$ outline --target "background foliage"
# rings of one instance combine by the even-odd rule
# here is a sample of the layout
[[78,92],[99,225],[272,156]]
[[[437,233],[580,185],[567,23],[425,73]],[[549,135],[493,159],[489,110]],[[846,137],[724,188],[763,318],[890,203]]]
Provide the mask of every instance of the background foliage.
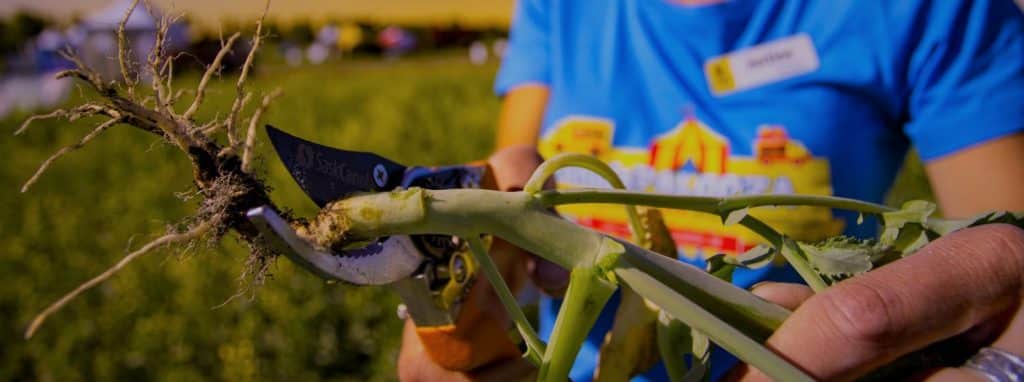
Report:
[[[22,333],[33,315],[64,293],[122,258],[133,236],[137,246],[163,232],[165,223],[188,215],[191,206],[174,195],[189,190],[190,168],[182,156],[145,133],[116,127],[84,149],[61,159],[26,195],[16,192],[40,162],[60,146],[72,143],[89,130],[89,121],[40,123],[20,137],[9,136],[26,115],[18,115],[0,122],[0,150],[7,161],[0,168],[0,209],[5,214],[0,227],[0,274],[6,285],[0,291],[0,380],[189,380],[218,378],[225,380],[392,380],[401,322],[394,316],[398,297],[382,289],[329,285],[283,260],[272,269],[273,278],[250,299],[247,294],[216,308],[237,293],[244,251],[231,238],[213,247],[162,251],[136,262],[105,284],[87,293],[50,319],[32,341],[22,340]],[[256,91],[281,86],[284,91],[264,120],[312,140],[339,147],[374,151],[406,163],[456,163],[483,158],[490,151],[497,101],[490,92],[494,66],[472,67],[460,57],[426,57],[406,62],[349,62],[343,65],[289,69],[268,64],[249,86]],[[278,163],[261,132],[261,146],[273,199],[303,215],[314,215],[315,209]],[[222,83],[212,90],[204,112],[227,111],[234,94],[232,84]],[[193,87],[198,80],[195,75],[179,78],[179,85]]]
[[[276,262],[272,279],[254,295],[244,295],[226,302],[238,291],[243,250],[230,239],[209,247],[162,251],[141,260],[51,318],[32,341],[22,340],[22,333],[32,316],[65,292],[116,262],[133,242],[141,244],[163,231],[165,223],[187,215],[192,206],[175,195],[189,190],[189,167],[182,157],[143,132],[114,128],[85,149],[61,159],[27,195],[16,192],[38,164],[60,146],[72,143],[88,130],[89,121],[74,123],[52,121],[40,123],[23,136],[0,138],[0,149],[6,162],[0,168],[0,275],[5,285],[0,291],[0,380],[288,380],[392,380],[401,324],[394,315],[397,297],[382,289],[329,285],[285,261]],[[491,149],[498,101],[489,91],[496,66],[471,66],[460,57],[440,55],[389,62],[358,60],[335,65],[292,69],[273,64],[264,65],[249,86],[263,92],[280,85],[285,93],[271,108],[265,120],[298,135],[333,146],[377,152],[404,163],[429,164],[456,163],[483,158]],[[273,156],[262,132],[261,148],[274,200],[304,216],[316,211]],[[893,202],[929,195],[919,164],[912,161],[893,196]],[[211,92],[204,113],[226,112],[234,93],[230,83],[219,83]],[[21,114],[0,122],[0,131],[10,134],[26,115]],[[178,77],[179,86],[194,86],[196,74]]]

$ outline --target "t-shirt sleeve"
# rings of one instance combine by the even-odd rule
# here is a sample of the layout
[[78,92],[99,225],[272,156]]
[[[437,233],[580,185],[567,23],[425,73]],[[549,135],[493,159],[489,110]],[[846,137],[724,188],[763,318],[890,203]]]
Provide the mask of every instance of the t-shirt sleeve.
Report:
[[905,132],[910,138],[924,160],[931,160],[989,140],[1024,130],[1024,16],[1012,0],[974,0],[954,1],[945,0],[932,2],[924,20],[920,20],[924,30],[919,33],[920,41],[908,60],[908,122],[905,126]]
[[508,43],[503,60],[495,81],[495,91],[500,97],[516,86],[528,83],[549,84],[550,72],[550,38],[549,5],[547,0],[517,0]]

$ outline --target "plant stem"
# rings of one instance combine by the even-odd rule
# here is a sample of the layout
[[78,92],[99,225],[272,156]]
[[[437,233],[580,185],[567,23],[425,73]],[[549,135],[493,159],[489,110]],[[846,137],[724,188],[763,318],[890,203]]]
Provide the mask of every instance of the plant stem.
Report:
[[[567,167],[578,167],[589,170],[602,177],[615,189],[625,190],[625,186],[618,175],[604,162],[592,156],[575,153],[562,153],[547,160],[536,169],[524,187],[524,192],[531,195],[535,195],[540,192],[547,181],[557,170]],[[625,205],[629,221],[629,225],[633,235],[633,242],[641,246],[646,246],[647,234],[635,206],[631,205]]]
[[741,220],[740,224],[761,236],[770,242],[777,252],[781,254],[814,292],[819,292],[827,288],[827,284],[813,268],[794,241],[782,235],[764,222],[749,215],[747,215]]
[[826,196],[786,194],[767,194],[718,197],[683,195],[673,195],[606,189],[576,189],[572,190],[550,190],[538,192],[537,197],[543,205],[549,207],[566,204],[594,203],[599,204],[628,204],[706,212],[726,216],[730,212],[741,209],[765,206],[817,206],[841,209],[876,215],[896,210],[887,206],[846,198]]
[[764,341],[773,333],[790,314],[788,310],[759,298],[746,291],[716,277],[697,267],[644,250],[629,243],[619,241],[625,249],[625,253],[612,268],[616,269],[624,267],[635,268],[649,275],[679,294],[683,295],[710,311],[728,324],[757,341]]
[[662,283],[656,278],[642,270],[623,262],[623,266],[615,270],[615,274],[626,284],[673,316],[699,332],[707,334],[716,344],[765,373],[774,380],[785,381],[814,381],[809,376],[758,342],[731,326],[686,297]]
[[602,278],[601,274],[593,267],[580,266],[572,270],[568,288],[555,322],[548,350],[544,355],[537,380],[560,382],[568,380],[569,373],[577,355],[591,328],[599,316],[605,304],[618,286]]
[[[354,196],[331,208],[331,214],[341,214],[349,224],[348,237],[355,240],[398,234],[445,234],[469,238],[480,232],[488,232],[566,269],[600,264],[598,257],[606,245],[607,236],[580,226],[552,214],[532,197],[524,192],[505,192],[471,189],[436,190],[410,189],[402,191]],[[742,289],[709,275],[705,271],[644,249],[628,242],[619,240],[625,250],[622,258],[628,258],[630,263],[657,278],[678,292],[689,297],[726,321],[758,340],[766,339],[788,316],[788,311],[757,297]]]
[[[542,205],[551,206],[566,204],[594,203],[636,204],[656,207],[689,210],[714,214],[724,217],[733,211],[761,206],[776,205],[810,205],[853,210],[862,213],[879,214],[894,210],[890,207],[844,198],[803,195],[755,195],[719,198],[699,196],[652,194],[613,190],[569,190],[567,191],[547,191],[539,193],[537,197]],[[741,220],[740,224],[768,240],[783,257],[787,260],[810,287],[816,292],[826,289],[828,285],[812,268],[796,245],[769,226],[753,216],[747,215]]]
[[468,240],[472,255],[483,271],[485,276],[495,291],[499,299],[508,313],[527,346],[527,351],[524,357],[531,361],[535,366],[540,366],[542,354],[545,354],[545,345],[539,338],[519,306],[496,266],[493,262],[480,238],[472,235]]
[[533,197],[522,192],[504,192],[474,189],[430,190],[412,188],[407,190],[353,196],[331,207],[333,215],[342,215],[349,228],[345,235],[352,240],[369,239],[395,234],[444,234],[465,237],[484,232],[500,237],[531,253],[537,254],[565,269],[571,269],[580,264],[592,264],[605,236],[581,227],[552,213],[539,205]]
[[[685,296],[701,306],[705,313],[720,317],[713,324],[723,326],[716,330],[749,336],[748,342],[756,344],[769,336],[790,313],[786,310],[706,273],[702,270],[649,251],[624,241],[616,240],[624,249],[620,256],[610,256],[607,236],[579,226],[550,213],[545,206],[532,196],[523,192],[504,192],[470,189],[436,190],[411,189],[401,191],[353,196],[330,208],[329,214],[338,216],[347,223],[347,238],[358,240],[396,234],[446,234],[469,238],[485,231],[576,273],[578,269],[590,269],[593,275],[617,275],[624,264],[643,273],[678,296]],[[572,344],[575,334],[553,336],[544,357],[570,358],[555,371],[570,367],[578,346],[560,350],[555,341],[559,336],[569,335],[559,343]],[[563,327],[572,324],[572,330],[586,334],[593,322],[565,321],[574,316],[558,315]],[[713,332],[693,326],[711,336]],[[753,353],[737,352],[742,358]],[[577,290],[584,286],[577,281]],[[575,298],[584,299],[576,292]],[[481,266],[488,260],[480,260]]]

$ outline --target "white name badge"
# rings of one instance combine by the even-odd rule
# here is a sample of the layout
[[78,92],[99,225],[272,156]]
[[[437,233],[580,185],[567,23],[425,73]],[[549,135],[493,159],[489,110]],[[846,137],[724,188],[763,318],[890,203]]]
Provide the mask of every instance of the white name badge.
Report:
[[722,96],[813,72],[819,68],[820,64],[818,55],[811,39],[807,34],[799,34],[794,36],[783,38],[715,57],[705,62],[704,67],[708,87],[715,96]]

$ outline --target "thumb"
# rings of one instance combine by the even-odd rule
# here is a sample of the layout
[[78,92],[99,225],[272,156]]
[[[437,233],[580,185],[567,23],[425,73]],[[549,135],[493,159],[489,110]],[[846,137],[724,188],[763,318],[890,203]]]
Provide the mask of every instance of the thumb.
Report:
[[806,300],[813,296],[814,292],[806,285],[789,283],[773,282],[763,282],[755,284],[750,291],[755,295],[790,310],[795,310]]

